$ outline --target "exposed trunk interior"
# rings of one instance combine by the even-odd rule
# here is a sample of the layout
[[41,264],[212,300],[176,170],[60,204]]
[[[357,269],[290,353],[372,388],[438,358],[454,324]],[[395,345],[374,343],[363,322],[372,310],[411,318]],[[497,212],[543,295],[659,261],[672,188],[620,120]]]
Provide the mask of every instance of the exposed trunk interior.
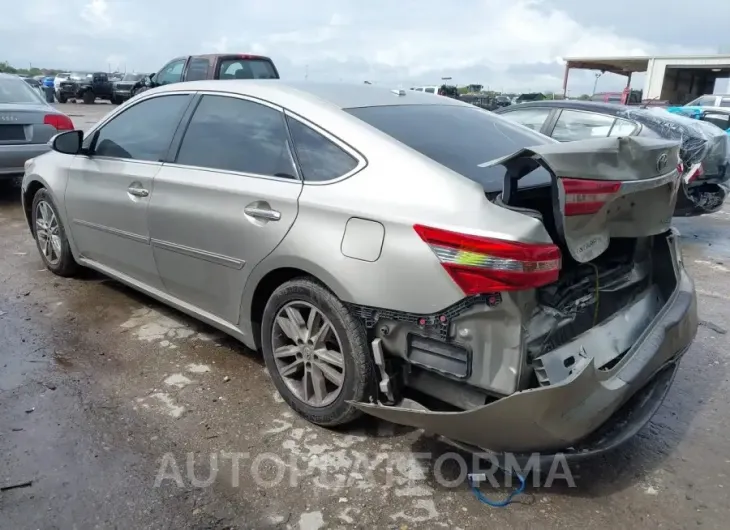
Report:
[[616,331],[626,334],[612,345],[619,347],[618,354],[606,354],[605,359],[596,359],[600,369],[609,370],[619,362],[641,330],[645,328],[663,307],[675,286],[676,280],[673,270],[673,259],[665,235],[637,238],[612,238],[606,251],[588,263],[580,263],[573,259],[559,236],[554,219],[550,186],[522,190],[512,197],[512,205],[501,204],[499,196],[495,202],[505,207],[521,211],[540,218],[556,244],[561,247],[563,259],[559,281],[537,290],[537,306],[528,324],[527,337],[527,363],[533,367],[535,376],[530,386],[544,386],[558,382],[555,376],[568,377],[579,360],[575,354],[576,345],[564,348],[565,352],[548,355],[571,343],[584,334],[587,341],[594,340],[588,332],[599,326],[619,317],[633,319],[633,325],[617,326]]

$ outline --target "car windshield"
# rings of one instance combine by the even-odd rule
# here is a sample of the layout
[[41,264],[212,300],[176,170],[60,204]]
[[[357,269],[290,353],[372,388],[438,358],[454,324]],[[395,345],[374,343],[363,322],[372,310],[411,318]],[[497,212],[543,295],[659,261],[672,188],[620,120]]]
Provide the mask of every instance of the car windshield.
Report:
[[83,80],[87,78],[91,77],[92,73],[78,72],[74,72],[69,75],[70,78],[76,80]]
[[[442,165],[482,185],[487,193],[502,190],[504,167],[480,168],[479,164],[513,153],[525,147],[556,142],[550,138],[482,109],[469,105],[400,105],[344,109],[349,113]],[[521,187],[535,186],[549,181],[549,174],[540,168],[520,180]]]
[[141,79],[146,76],[143,74],[135,73],[131,73],[129,74],[125,74],[123,78],[122,77],[122,81],[136,81],[134,82],[141,80]]
[[22,79],[18,77],[0,77],[0,104],[36,104],[42,101],[38,92]]

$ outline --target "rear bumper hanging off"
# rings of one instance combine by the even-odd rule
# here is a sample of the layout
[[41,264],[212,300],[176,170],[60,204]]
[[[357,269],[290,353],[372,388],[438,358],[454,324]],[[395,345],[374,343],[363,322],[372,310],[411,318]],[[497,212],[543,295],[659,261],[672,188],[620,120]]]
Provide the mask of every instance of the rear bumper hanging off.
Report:
[[[426,410],[416,405],[409,407],[393,407],[380,404],[354,403],[357,407],[370,415],[396,423],[415,427],[479,449],[497,453],[556,452],[587,444],[581,451],[586,454],[609,449],[633,435],[648,421],[661,403],[673,379],[679,358],[689,347],[696,333],[698,322],[694,284],[684,269],[679,268],[676,289],[652,324],[619,363],[609,370],[601,370],[591,361],[567,379],[551,386],[518,392],[495,402],[463,412],[441,412]],[[590,436],[605,430],[611,433],[594,439]],[[630,417],[631,421],[619,421],[619,417]]]

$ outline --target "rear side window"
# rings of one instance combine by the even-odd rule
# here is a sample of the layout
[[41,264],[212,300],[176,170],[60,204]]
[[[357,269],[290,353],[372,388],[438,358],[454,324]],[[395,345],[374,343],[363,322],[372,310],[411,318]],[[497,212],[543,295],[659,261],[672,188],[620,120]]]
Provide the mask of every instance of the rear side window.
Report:
[[424,91],[428,93],[433,94],[435,93],[435,88],[431,87],[427,87],[429,88],[425,88]]
[[148,99],[130,107],[101,127],[97,134],[90,137],[84,142],[86,147],[96,135],[95,155],[144,161],[159,162],[166,155],[174,133],[190,99],[190,95],[167,95]]
[[577,111],[567,109],[562,111],[557,121],[554,129],[552,133],[553,138],[560,141],[572,141],[591,138],[603,137],[607,137],[616,118],[591,112]]
[[722,97],[720,103],[720,107],[730,107],[730,97]]
[[612,137],[623,137],[632,135],[637,129],[637,125],[630,121],[622,119],[616,119],[612,129],[611,128],[610,135]]
[[536,131],[540,131],[551,111],[551,109],[543,108],[525,108],[523,109],[506,112],[501,115],[510,120]]
[[220,61],[219,72],[220,79],[274,79],[278,77],[271,62],[267,60],[255,59],[239,59],[232,59]]
[[293,118],[287,116],[287,121],[294,145],[296,154],[304,181],[317,182],[331,180],[343,176],[357,167],[358,161],[334,143],[316,131]]
[[186,81],[202,80],[207,79],[208,73],[209,63],[208,59],[204,58],[192,58],[188,66],[186,77]]
[[206,168],[226,170],[251,174],[292,178],[296,175],[290,151],[283,113],[277,110],[254,102],[232,97],[205,95],[194,113],[183,138],[176,161],[180,164]]
[[[482,185],[486,191],[501,191],[505,170],[502,166],[483,168],[479,164],[514,153],[522,148],[555,142],[548,137],[525,128],[490,112],[470,105],[427,105],[423,104],[354,108],[345,110],[351,114],[438,163]],[[549,174],[540,168],[521,179],[520,184],[525,187],[549,182]]]

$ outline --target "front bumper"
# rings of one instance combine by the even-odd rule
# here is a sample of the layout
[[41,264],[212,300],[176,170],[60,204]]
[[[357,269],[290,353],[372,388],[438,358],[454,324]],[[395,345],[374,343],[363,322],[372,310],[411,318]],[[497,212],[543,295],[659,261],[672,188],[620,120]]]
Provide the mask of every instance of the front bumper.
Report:
[[[619,363],[608,371],[601,370],[591,362],[565,380],[550,386],[518,392],[490,404],[462,412],[434,412],[417,407],[395,407],[365,403],[353,404],[368,414],[396,423],[415,427],[476,448],[495,453],[518,453],[563,451],[580,446],[582,454],[600,452],[614,447],[634,434],[649,420],[660,404],[671,383],[680,357],[688,348],[695,336],[698,323],[695,288],[682,266],[678,266],[676,288],[649,328]],[[611,435],[592,442],[592,436],[610,427]],[[617,421],[621,414],[631,414],[632,421]],[[635,400],[647,392],[648,398]]]
[[7,176],[17,176],[22,175],[25,171],[25,162],[30,159],[41,155],[49,151],[50,147],[46,144],[24,144],[20,145],[8,145],[0,146],[0,177]]

